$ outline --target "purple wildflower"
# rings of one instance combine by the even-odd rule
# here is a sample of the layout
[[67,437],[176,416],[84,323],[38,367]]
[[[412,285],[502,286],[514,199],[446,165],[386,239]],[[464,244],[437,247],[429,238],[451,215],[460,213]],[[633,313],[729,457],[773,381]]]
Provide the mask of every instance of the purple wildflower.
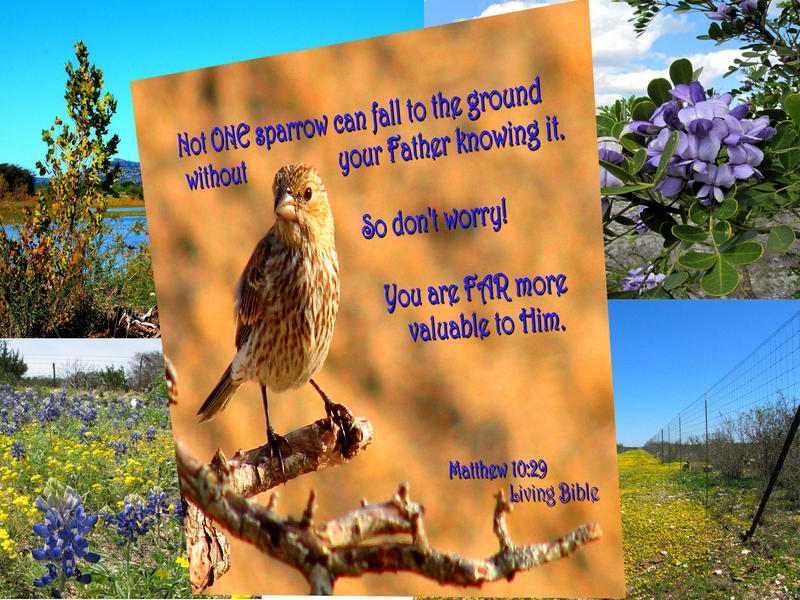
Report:
[[[676,196],[687,185],[691,185],[696,198],[707,205],[713,200],[721,202],[726,191],[738,180],[762,175],[756,168],[763,160],[763,152],[755,145],[777,134],[776,130],[769,126],[769,118],[764,116],[751,120],[746,118],[750,107],[744,103],[730,110],[731,94],[716,94],[708,96],[699,82],[680,84],[670,91],[674,99],[661,105],[653,114],[650,121],[632,121],[626,129],[644,136],[647,141],[647,168],[653,170],[657,167],[672,131],[678,131],[678,143],[665,171],[665,178],[655,187],[665,196]],[[727,151],[727,162],[719,161],[723,150]]]
[[667,277],[663,274],[654,273],[654,267],[651,262],[648,265],[639,267],[628,271],[628,276],[623,279],[622,291],[636,291],[639,295],[656,287]]
[[728,6],[725,2],[721,2],[718,7],[716,11],[705,13],[709,19],[722,21],[726,20],[730,20],[735,18],[736,12],[734,8],[730,6]]

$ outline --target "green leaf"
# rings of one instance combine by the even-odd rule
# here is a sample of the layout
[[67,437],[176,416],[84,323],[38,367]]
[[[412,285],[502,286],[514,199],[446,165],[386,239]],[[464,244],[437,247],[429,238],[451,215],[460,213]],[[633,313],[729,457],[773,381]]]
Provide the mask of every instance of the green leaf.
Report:
[[688,273],[684,271],[681,271],[673,273],[663,280],[662,287],[666,290],[670,290],[675,288],[684,283],[688,278]]
[[631,299],[636,298],[638,294],[632,291],[622,291],[618,292],[609,292],[607,295],[608,299]]
[[675,151],[679,139],[677,131],[673,131],[670,135],[664,146],[654,178],[654,183],[659,181],[668,163]]
[[738,209],[738,202],[733,198],[725,198],[722,203],[718,204],[712,208],[712,215],[718,219],[727,219],[733,216]]
[[683,254],[677,260],[678,264],[684,267],[695,270],[705,270],[712,266],[718,259],[717,255],[712,253],[690,251]]
[[622,146],[632,152],[636,152],[637,150],[644,149],[644,144],[643,146],[644,139],[640,136],[636,134],[630,132],[625,134],[620,138],[620,142]]
[[664,288],[660,286],[657,286],[644,294],[647,298],[656,299],[669,299],[670,297],[666,292]]
[[731,237],[732,232],[730,223],[722,219],[715,224],[712,230],[712,238],[717,245],[724,243]]
[[675,85],[682,84],[687,84],[691,83],[693,70],[691,63],[688,59],[682,58],[672,62],[669,70],[670,78]]
[[723,253],[729,248],[737,244],[745,242],[753,239],[757,236],[757,232],[752,230],[748,231],[742,232],[733,235],[729,240],[719,246],[717,250],[718,252]]
[[794,122],[797,127],[800,128],[800,93],[794,93],[786,97],[784,101],[784,109]]
[[674,225],[672,228],[672,233],[679,239],[683,241],[696,243],[697,242],[702,242],[706,240],[708,235],[708,231],[699,227],[688,225]]
[[626,226],[632,226],[636,223],[632,219],[623,215],[616,215],[613,220],[621,225]]
[[729,262],[733,264],[749,264],[759,259],[762,255],[764,250],[760,243],[752,241],[748,241],[736,245],[728,249],[723,253],[723,257]]
[[622,167],[618,165],[601,160],[599,160],[600,166],[606,169],[610,173],[618,178],[623,181],[635,181],[634,177],[630,174]]
[[689,213],[689,219],[693,222],[697,224],[703,224],[707,222],[709,217],[709,212],[708,208],[698,201],[696,201],[690,206]]
[[629,185],[620,187],[609,187],[601,189],[601,196],[616,195],[621,195],[629,192],[652,188],[654,184],[648,183],[644,183],[640,184]]
[[631,113],[633,120],[638,121],[649,121],[650,118],[655,111],[657,107],[652,101],[646,99],[641,101],[640,101],[633,106]]
[[640,171],[644,164],[645,163],[647,154],[645,149],[638,149],[634,154],[631,161],[631,173],[636,174]]
[[612,128],[616,121],[609,116],[600,114],[596,116],[598,136],[603,136],[610,135]]
[[773,228],[770,232],[767,242],[766,250],[772,253],[779,253],[789,248],[795,242],[795,234],[791,227],[784,225],[780,225]]
[[622,129],[625,127],[626,123],[618,122],[612,126],[611,133],[611,135],[616,138],[619,138],[622,132]]
[[710,271],[701,279],[701,287],[708,295],[719,296],[726,295],[732,292],[737,286],[739,282],[739,275],[736,269],[724,259],[719,259]]
[[647,87],[647,93],[651,100],[658,106],[668,101],[672,100],[673,96],[668,92],[673,86],[669,81],[663,78],[657,78],[650,82]]

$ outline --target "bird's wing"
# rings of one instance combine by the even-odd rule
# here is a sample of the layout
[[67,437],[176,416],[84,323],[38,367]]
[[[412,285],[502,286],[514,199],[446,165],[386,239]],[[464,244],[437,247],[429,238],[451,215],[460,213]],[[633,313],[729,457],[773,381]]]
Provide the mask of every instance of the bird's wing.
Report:
[[271,254],[276,248],[276,238],[271,232],[259,241],[240,278],[237,286],[235,312],[237,320],[236,345],[238,350],[247,342],[253,326],[263,315],[266,309],[267,288],[269,284],[265,271]]

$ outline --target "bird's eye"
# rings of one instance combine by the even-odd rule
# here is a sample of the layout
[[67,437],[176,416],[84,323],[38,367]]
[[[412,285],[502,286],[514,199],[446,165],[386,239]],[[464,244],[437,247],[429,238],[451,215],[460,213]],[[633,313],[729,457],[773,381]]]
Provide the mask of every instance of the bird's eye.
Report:
[[307,187],[304,192],[304,197],[307,201],[311,199],[313,193],[311,188],[309,187]]

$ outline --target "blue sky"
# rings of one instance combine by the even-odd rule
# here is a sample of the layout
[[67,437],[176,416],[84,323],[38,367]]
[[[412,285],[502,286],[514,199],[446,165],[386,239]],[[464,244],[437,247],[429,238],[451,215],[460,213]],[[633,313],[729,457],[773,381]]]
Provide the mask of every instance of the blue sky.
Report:
[[609,305],[610,334],[617,435],[618,442],[634,446],[641,445],[689,404],[701,396],[777,329],[800,310],[800,300],[610,300]]
[[12,163],[31,169],[47,152],[40,133],[58,117],[66,117],[64,65],[68,60],[76,64],[74,44],[81,39],[87,44],[90,60],[103,70],[106,90],[113,92],[119,104],[110,129],[121,137],[117,158],[139,161],[129,81],[419,28],[423,25],[422,0],[384,1],[357,3],[313,1],[298,3],[235,2],[223,3],[202,1],[159,3],[144,0],[133,4],[52,2],[12,3],[3,9],[3,34],[0,38],[0,79],[3,83],[0,105],[3,120],[0,129],[0,163]]

